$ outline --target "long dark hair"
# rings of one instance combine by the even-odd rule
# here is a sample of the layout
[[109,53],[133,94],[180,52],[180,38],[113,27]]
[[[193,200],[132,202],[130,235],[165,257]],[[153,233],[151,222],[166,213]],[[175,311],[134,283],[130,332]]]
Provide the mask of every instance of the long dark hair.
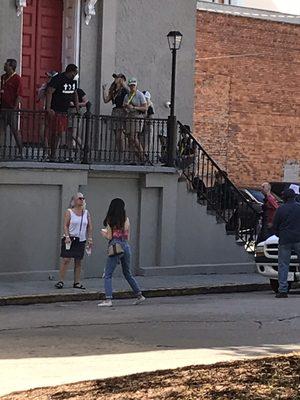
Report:
[[126,218],[125,204],[123,200],[119,198],[114,198],[111,202],[106,216],[103,222],[104,227],[105,226],[109,225],[113,230],[113,228],[118,229],[123,229],[125,224]]

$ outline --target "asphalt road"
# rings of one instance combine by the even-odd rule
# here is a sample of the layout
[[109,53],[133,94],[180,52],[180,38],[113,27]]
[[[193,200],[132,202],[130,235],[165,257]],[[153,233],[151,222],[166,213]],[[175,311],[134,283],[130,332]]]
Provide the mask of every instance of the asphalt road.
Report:
[[173,368],[194,364],[205,364],[227,360],[295,351],[300,351],[300,293],[296,292],[287,299],[275,299],[271,292],[256,292],[250,293],[208,295],[149,299],[143,305],[133,306],[131,300],[116,301],[113,308],[97,308],[97,302],[60,303],[26,306],[9,306],[0,308],[0,395],[19,390],[40,386],[45,386],[81,380],[101,378],[166,368]]

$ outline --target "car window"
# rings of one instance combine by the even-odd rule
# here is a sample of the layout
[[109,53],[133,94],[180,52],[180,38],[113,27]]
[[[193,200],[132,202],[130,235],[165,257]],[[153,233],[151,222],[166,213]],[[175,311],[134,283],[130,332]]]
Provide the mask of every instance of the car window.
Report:
[[261,191],[254,189],[247,189],[249,192],[258,202],[263,203],[264,201],[264,195]]
[[246,190],[241,189],[240,191],[241,191],[244,196],[247,200],[252,202],[253,200],[249,194],[248,194]]

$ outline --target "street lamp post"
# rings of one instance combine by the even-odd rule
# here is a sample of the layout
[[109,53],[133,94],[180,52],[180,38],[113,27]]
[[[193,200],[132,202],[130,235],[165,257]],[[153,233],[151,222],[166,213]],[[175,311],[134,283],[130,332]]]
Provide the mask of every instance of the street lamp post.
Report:
[[170,114],[168,118],[168,161],[167,166],[173,166],[176,158],[177,134],[177,120],[175,114],[175,98],[176,76],[176,58],[177,52],[180,48],[182,39],[182,34],[178,31],[170,31],[167,36],[170,49],[172,53],[172,65],[171,88],[171,95]]

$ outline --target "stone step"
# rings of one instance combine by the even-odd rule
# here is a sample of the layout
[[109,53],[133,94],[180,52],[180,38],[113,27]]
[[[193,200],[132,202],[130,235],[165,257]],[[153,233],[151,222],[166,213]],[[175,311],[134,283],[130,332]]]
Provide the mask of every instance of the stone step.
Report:
[[251,262],[237,263],[211,264],[202,264],[182,265],[174,266],[144,267],[139,269],[139,274],[143,276],[165,276],[188,275],[193,275],[226,274],[236,274],[253,273],[256,269],[254,261],[249,261]]

